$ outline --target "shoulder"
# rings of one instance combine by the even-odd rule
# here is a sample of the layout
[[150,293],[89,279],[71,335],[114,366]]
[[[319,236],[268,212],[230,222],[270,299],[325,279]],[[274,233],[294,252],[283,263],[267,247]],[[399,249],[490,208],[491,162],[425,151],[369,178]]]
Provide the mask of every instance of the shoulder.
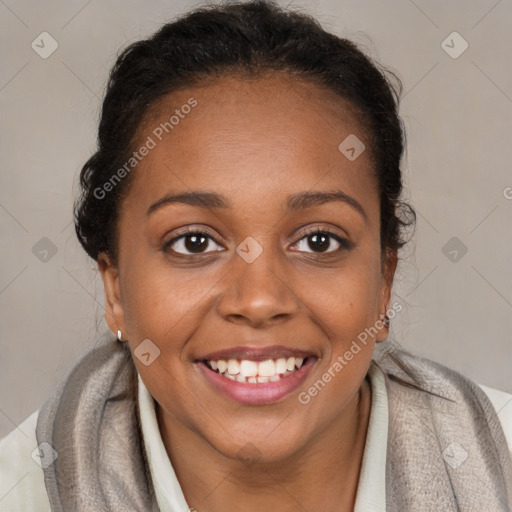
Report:
[[35,411],[4,438],[0,439],[0,510],[7,512],[51,512],[50,506],[44,481],[43,469],[37,461],[37,457],[32,458],[32,452],[37,451],[36,428],[37,420],[39,411]]
[[[402,348],[377,352],[378,362],[387,376],[395,377],[392,379],[386,379],[387,385],[394,386],[400,389],[408,389],[403,383],[412,382],[419,385],[421,389],[433,394],[449,398],[456,402],[464,400],[470,390],[479,391],[480,398],[470,392],[469,395],[473,400],[480,401],[487,398],[497,415],[503,431],[507,445],[512,457],[512,394],[482,385],[451,368],[433,360],[412,353]],[[415,385],[413,389],[419,389]]]
[[512,394],[507,393],[493,388],[478,384],[480,388],[484,391],[490,400],[497,414],[501,424],[512,456]]

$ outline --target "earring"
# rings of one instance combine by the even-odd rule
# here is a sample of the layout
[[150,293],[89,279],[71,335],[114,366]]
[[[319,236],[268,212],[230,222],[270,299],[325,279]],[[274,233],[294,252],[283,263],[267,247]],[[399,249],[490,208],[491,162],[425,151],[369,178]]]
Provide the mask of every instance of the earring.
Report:
[[386,313],[383,323],[385,327],[389,327],[390,323],[390,319],[388,315]]
[[118,342],[122,342],[125,340],[122,340],[122,335],[121,330],[118,329],[117,334],[117,340]]

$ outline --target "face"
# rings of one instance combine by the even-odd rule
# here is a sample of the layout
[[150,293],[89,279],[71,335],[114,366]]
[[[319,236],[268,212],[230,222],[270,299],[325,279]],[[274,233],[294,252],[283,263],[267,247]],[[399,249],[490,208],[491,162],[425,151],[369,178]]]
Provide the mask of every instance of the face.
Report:
[[[153,116],[140,127],[137,146],[153,146],[137,165],[119,215],[118,260],[114,263],[102,255],[99,261],[107,297],[107,320],[113,333],[120,329],[128,342],[139,374],[157,404],[158,412],[170,428],[185,429],[225,456],[235,459],[250,442],[263,460],[282,460],[298,451],[351,408],[367,372],[375,343],[386,338],[387,330],[379,322],[388,307],[394,265],[381,266],[379,200],[366,134],[350,104],[316,85],[285,76],[271,75],[253,80],[229,77],[171,94],[159,102]],[[337,147],[348,135],[355,135],[367,148],[355,159],[346,157]],[[362,332],[379,324],[364,343],[352,344]],[[144,362],[137,356],[137,347],[145,340],[146,354]]]

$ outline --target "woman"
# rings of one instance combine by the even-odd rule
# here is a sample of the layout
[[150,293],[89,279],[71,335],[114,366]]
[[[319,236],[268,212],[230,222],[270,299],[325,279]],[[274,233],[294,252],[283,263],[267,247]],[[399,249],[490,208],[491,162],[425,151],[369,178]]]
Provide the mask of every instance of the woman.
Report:
[[168,24],[149,39],[135,43],[122,53],[111,73],[99,127],[98,150],[80,172],[82,192],[76,206],[76,233],[87,254],[98,263],[106,295],[106,322],[117,340],[107,334],[22,428],[35,431],[29,443],[14,432],[0,444],[1,478],[19,480],[3,499],[15,510],[90,511],[128,511],[143,510],[216,512],[221,510],[336,511],[506,511],[512,506],[512,466],[505,436],[512,433],[512,423],[500,419],[495,408],[500,391],[486,390],[448,368],[396,348],[376,356],[376,344],[386,341],[390,320],[403,306],[390,300],[399,249],[405,244],[405,229],[414,222],[414,210],[401,201],[403,136],[398,110],[398,94],[385,74],[351,43],[326,32],[312,19],[261,1],[202,8]]

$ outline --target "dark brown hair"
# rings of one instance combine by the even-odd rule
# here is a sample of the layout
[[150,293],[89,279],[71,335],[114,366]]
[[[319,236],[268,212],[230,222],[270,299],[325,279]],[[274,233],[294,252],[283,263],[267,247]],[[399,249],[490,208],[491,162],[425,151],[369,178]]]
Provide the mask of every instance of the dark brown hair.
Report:
[[413,208],[401,200],[402,174],[400,167],[404,146],[404,133],[397,106],[402,85],[394,74],[383,70],[350,41],[325,31],[315,19],[307,15],[279,7],[273,2],[257,0],[202,7],[164,25],[150,38],[133,43],[120,54],[110,74],[99,125],[97,152],[83,165],[80,176],[81,193],[75,204],[75,227],[78,238],[90,258],[97,259],[100,252],[106,252],[114,261],[117,256],[117,221],[120,201],[127,189],[131,175],[122,180],[107,193],[97,193],[130,157],[137,130],[156,102],[166,94],[208,78],[233,73],[251,74],[272,71],[283,71],[323,85],[350,102],[361,114],[364,125],[369,135],[380,199],[381,249],[398,249],[406,243],[404,235],[406,226],[414,225],[416,216]]

